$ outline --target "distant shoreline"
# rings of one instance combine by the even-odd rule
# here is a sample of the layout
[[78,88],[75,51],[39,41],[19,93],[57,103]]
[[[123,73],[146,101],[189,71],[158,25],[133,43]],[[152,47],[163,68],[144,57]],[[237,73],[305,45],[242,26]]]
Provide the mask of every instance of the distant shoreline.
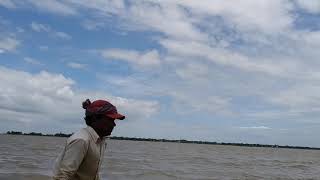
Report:
[[[279,145],[258,144],[240,143],[228,143],[220,142],[200,141],[196,141],[182,140],[184,139],[178,140],[159,139],[149,138],[141,138],[125,137],[121,137],[111,136],[110,139],[119,140],[141,141],[160,142],[169,142],[178,143],[199,144],[220,145],[238,146],[249,147],[261,147],[276,148],[297,149],[316,150],[320,150],[320,148],[313,147],[293,146],[285,145],[287,146]],[[37,136],[58,137],[70,137],[72,134],[57,133],[53,134],[45,134],[33,132],[29,133],[25,133],[17,131],[8,131],[8,132],[4,134],[11,135],[16,135]]]

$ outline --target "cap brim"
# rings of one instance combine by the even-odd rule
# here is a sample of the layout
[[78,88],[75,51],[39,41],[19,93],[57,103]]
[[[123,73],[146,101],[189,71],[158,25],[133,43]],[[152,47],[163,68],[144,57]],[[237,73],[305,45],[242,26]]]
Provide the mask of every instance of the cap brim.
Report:
[[105,114],[109,117],[114,119],[118,119],[121,120],[125,119],[125,116],[118,113],[114,114]]

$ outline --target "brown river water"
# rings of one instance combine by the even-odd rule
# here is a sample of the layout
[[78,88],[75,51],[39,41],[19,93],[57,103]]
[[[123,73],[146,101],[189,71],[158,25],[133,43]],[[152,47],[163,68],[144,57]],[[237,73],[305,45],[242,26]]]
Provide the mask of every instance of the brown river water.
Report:
[[[283,149],[271,148],[245,147],[213,145],[153,142],[108,140],[103,165],[100,172],[102,179],[109,180],[201,180],[217,179],[219,180],[228,179],[320,179],[320,150],[314,150]],[[66,138],[52,137],[28,136],[0,135],[0,180],[43,180],[50,179],[55,159],[63,148]]]

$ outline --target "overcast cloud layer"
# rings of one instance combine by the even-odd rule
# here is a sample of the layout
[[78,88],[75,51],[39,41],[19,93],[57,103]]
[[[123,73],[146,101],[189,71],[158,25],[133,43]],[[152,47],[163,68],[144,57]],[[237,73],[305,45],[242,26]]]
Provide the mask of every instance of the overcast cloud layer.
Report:
[[318,0],[243,0],[236,2],[217,0],[161,0],[145,0],[133,1],[111,0],[68,0],[64,1],[56,0],[0,0],[0,118],[1,132],[9,130],[71,133],[84,126],[81,104],[86,98],[95,99],[101,98],[110,100],[128,118],[117,126],[114,135],[125,136],[252,143],[311,146],[320,147],[318,140],[320,124],[320,75],[319,71],[320,45],[320,4]]

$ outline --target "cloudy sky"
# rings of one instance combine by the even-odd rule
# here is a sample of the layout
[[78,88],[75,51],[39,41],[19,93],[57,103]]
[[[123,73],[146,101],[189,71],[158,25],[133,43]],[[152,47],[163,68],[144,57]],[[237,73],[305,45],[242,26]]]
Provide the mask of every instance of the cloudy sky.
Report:
[[58,132],[71,133],[84,126],[82,103],[86,98],[95,99],[107,99],[117,106],[119,111],[127,116],[126,120],[118,123],[113,135],[120,136],[141,137],[251,143],[309,146],[320,147],[320,50],[320,0],[244,0],[236,1],[214,0],[67,0],[0,0],[0,132],[11,130],[30,132],[54,133]]

